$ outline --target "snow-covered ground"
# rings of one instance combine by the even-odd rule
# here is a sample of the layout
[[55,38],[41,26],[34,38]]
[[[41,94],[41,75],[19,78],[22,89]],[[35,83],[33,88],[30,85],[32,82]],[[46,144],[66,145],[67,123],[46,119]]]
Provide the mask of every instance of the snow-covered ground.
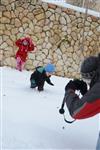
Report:
[[[54,76],[52,76],[51,79],[55,86],[51,86],[45,83],[45,89],[43,92],[39,92],[30,88],[30,81],[29,79],[32,72],[30,71],[26,71],[20,72],[16,70],[6,67],[0,68],[1,82],[1,102],[0,100],[1,122],[0,126],[1,128],[1,132],[0,137],[1,141],[0,145],[2,150],[12,150],[16,149],[21,150],[27,149],[36,150],[40,149],[47,150],[63,150],[61,149],[70,150],[95,150],[98,134],[98,115],[89,119],[74,122],[74,123],[70,124],[64,123],[63,116],[59,114],[59,109],[61,105],[64,94],[64,88],[67,83],[70,79]],[[66,118],[71,119],[68,112],[66,108]]]

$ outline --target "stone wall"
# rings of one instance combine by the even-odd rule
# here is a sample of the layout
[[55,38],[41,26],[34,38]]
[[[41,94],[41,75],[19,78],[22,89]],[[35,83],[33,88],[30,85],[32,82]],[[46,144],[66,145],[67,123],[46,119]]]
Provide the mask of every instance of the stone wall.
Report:
[[[15,41],[19,38],[26,36],[31,37],[34,42],[37,46],[37,50],[36,53],[32,52],[28,55],[28,58],[25,67],[28,70],[34,70],[35,67],[39,65],[44,65],[49,62],[55,63],[56,67],[56,75],[70,77],[75,77],[79,76],[79,70],[81,61],[86,57],[90,55],[97,55],[100,50],[100,19],[93,16],[88,15],[87,19],[85,22],[85,28],[83,24],[84,20],[84,14],[75,11],[70,9],[64,8],[49,4],[44,3],[39,0],[1,0],[0,10],[0,16],[1,20],[0,27],[0,59],[1,65],[15,67],[16,64],[15,57],[16,52],[18,49],[15,44]],[[84,31],[84,39],[83,36],[83,29]]]

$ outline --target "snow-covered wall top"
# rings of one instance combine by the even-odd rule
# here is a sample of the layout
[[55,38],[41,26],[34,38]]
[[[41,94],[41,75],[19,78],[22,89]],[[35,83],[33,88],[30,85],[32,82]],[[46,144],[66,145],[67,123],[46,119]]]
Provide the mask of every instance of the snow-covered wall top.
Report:
[[[69,8],[79,12],[85,13],[86,12],[86,8],[83,8],[76,6],[66,3],[66,0],[43,0],[41,1],[45,2],[57,5],[65,8]],[[100,17],[100,10],[99,12],[88,9],[88,14],[98,17]]]
[[35,67],[39,65],[44,65],[49,62],[53,62],[56,66],[56,75],[63,76],[71,77],[75,77],[79,76],[79,70],[81,62],[84,58],[90,55],[97,55],[100,50],[100,18],[95,16],[90,15],[88,14],[86,19],[84,23],[84,17],[85,17],[84,13],[76,11],[72,9],[63,7],[49,3],[43,2],[40,0],[11,0],[2,0],[0,7],[0,17],[1,21],[0,26],[0,59],[1,65],[5,65],[8,66],[15,67],[16,64],[15,57],[16,52],[18,49],[15,44],[16,40],[25,36],[29,36],[36,45],[37,49],[36,53],[32,52],[28,55],[28,58],[26,63],[25,68],[29,70],[34,70]]

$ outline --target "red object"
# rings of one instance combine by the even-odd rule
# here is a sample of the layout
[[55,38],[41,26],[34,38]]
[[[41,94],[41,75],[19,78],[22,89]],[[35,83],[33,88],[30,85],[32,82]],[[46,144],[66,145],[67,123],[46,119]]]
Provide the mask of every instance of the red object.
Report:
[[95,101],[90,103],[86,103],[83,107],[82,109],[81,107],[81,110],[73,115],[73,118],[78,119],[83,119],[91,117],[99,113],[100,113],[100,99],[98,99]]
[[19,48],[16,54],[16,58],[19,57],[20,57],[20,59],[24,62],[25,62],[27,57],[28,53],[29,52],[33,51],[35,46],[32,42],[32,40],[28,37],[20,39],[19,38],[16,42],[16,46],[20,47]]

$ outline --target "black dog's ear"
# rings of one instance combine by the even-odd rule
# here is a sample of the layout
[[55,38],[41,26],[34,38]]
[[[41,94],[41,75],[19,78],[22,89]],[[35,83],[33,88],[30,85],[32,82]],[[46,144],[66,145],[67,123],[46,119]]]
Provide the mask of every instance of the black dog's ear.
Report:
[[67,87],[70,81],[73,81],[71,80],[66,84],[65,89],[65,93],[67,91]]
[[66,86],[65,87],[65,92],[70,89],[74,90],[75,91],[77,89],[75,85],[74,81],[70,80]]

